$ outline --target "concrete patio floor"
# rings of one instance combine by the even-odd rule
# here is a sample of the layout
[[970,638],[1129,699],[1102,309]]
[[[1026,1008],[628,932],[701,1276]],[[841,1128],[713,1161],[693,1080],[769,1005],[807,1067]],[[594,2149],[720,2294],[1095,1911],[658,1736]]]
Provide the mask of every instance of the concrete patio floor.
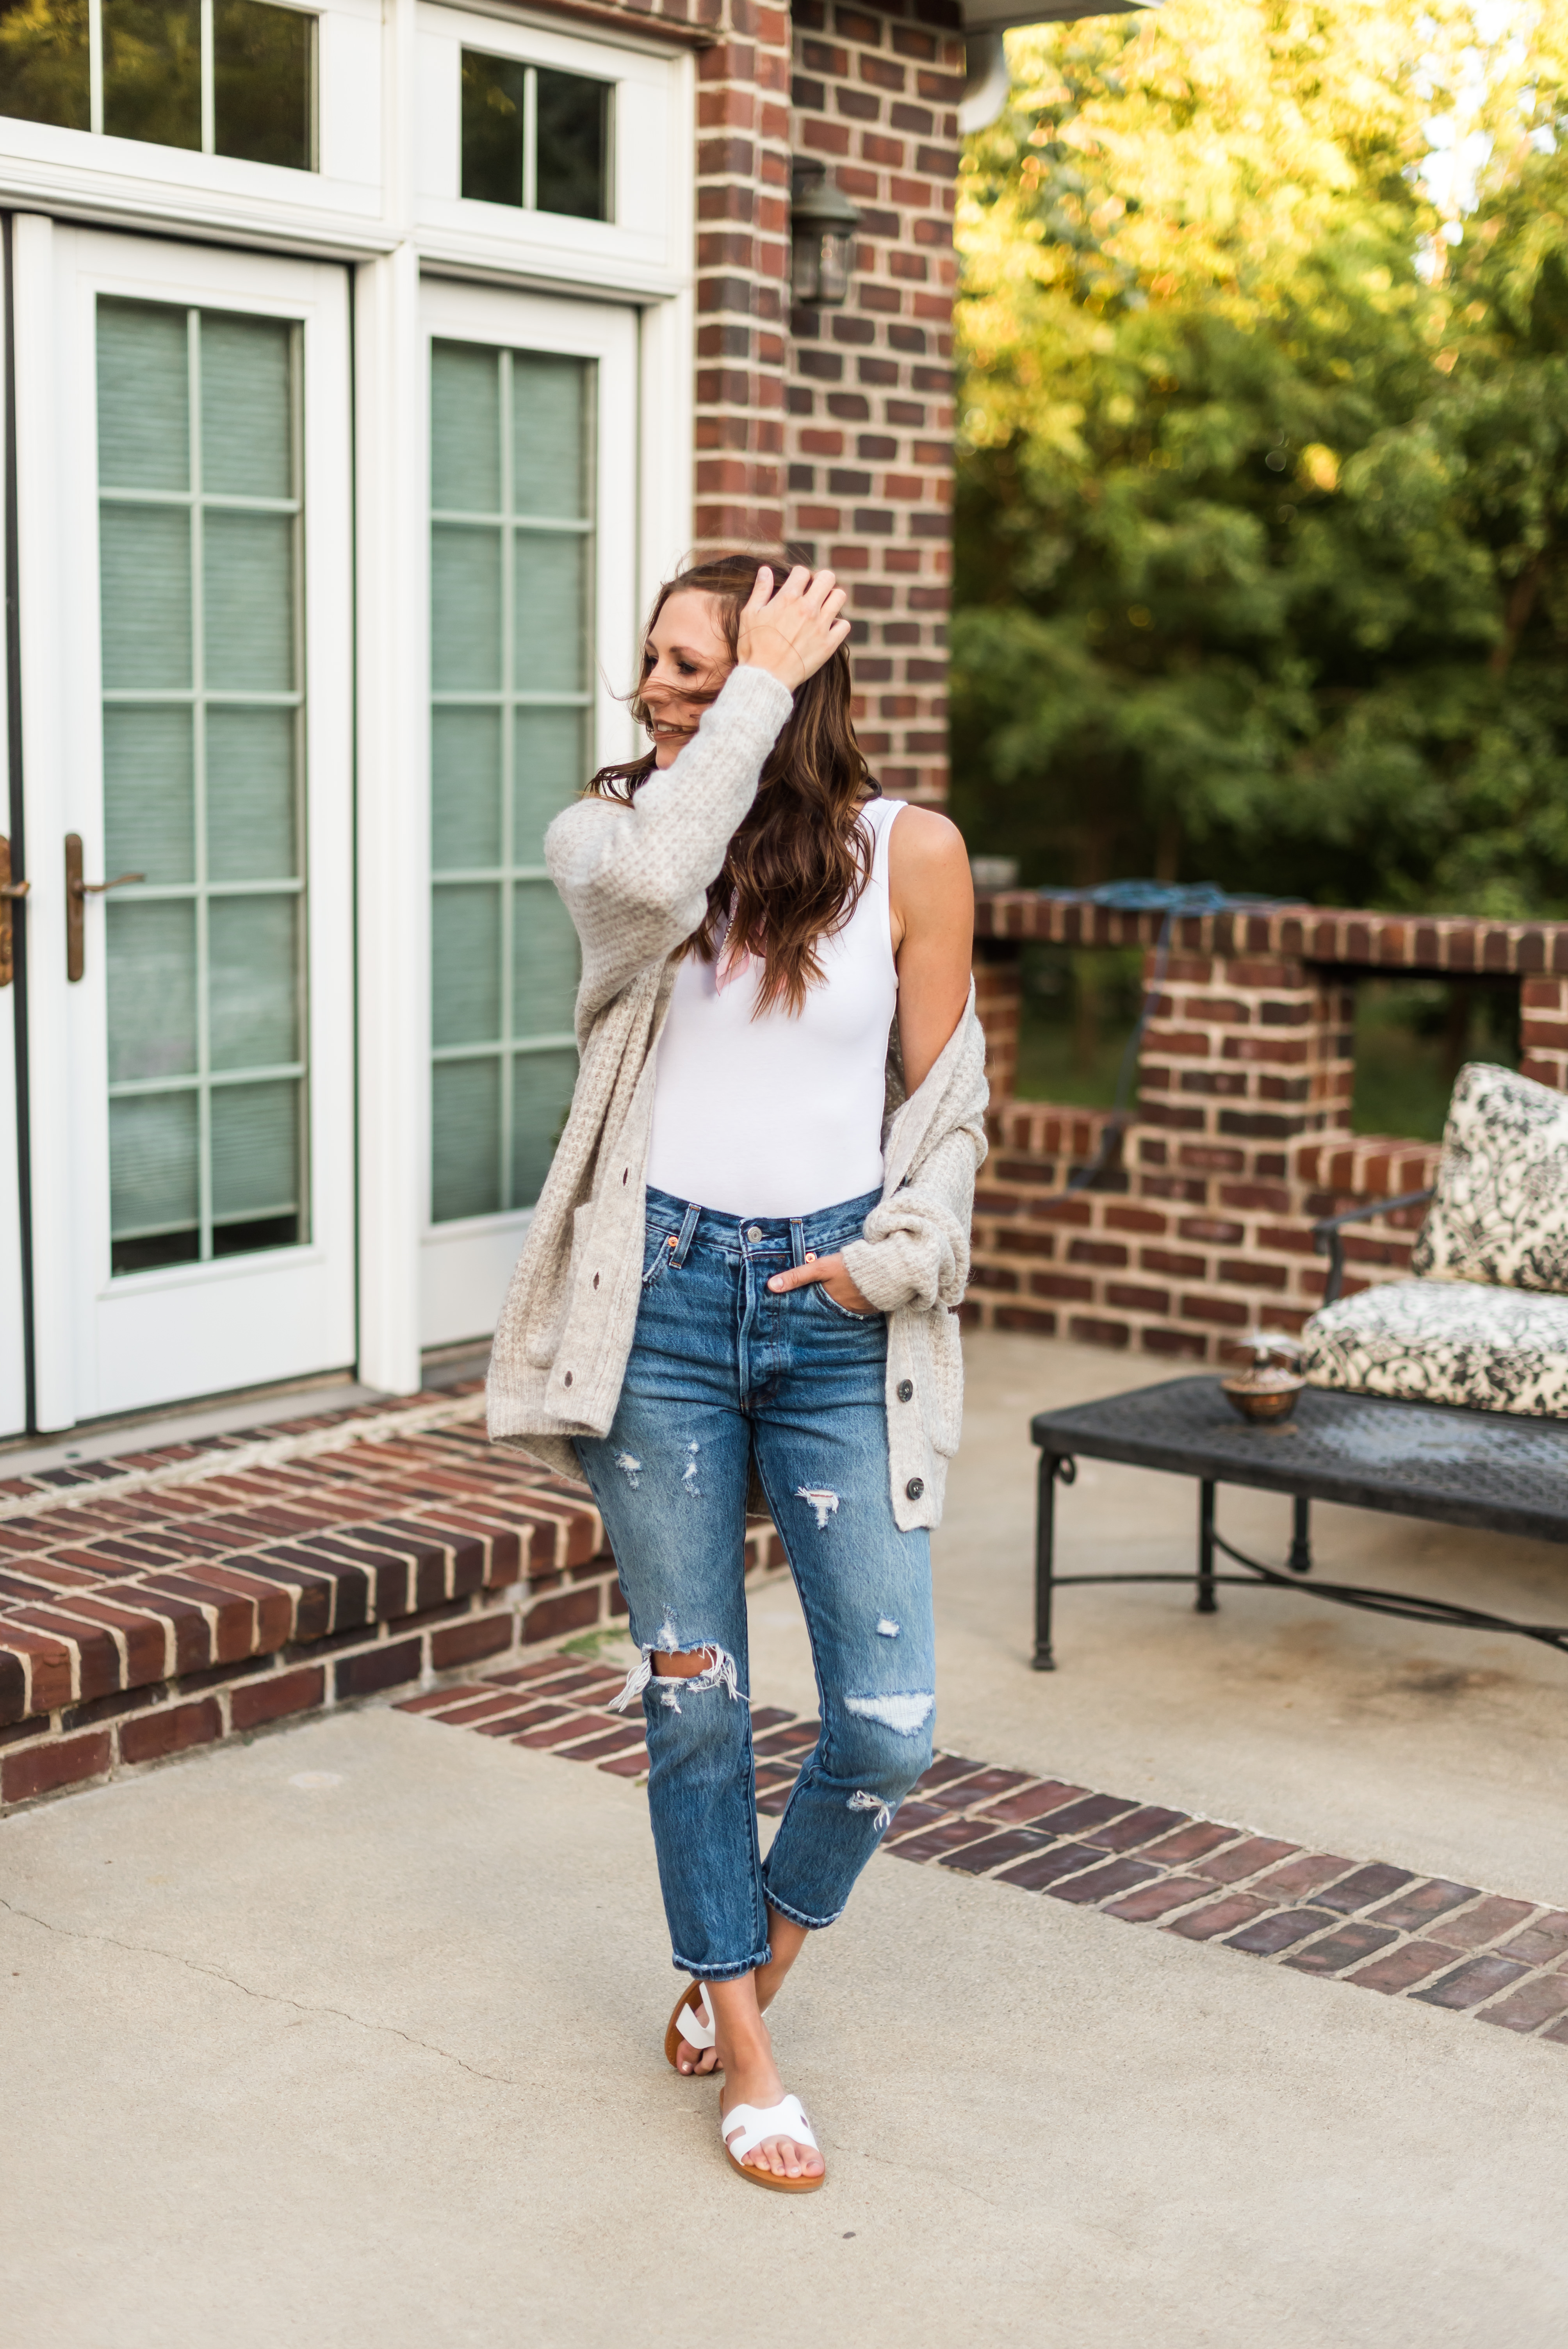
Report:
[[[829,2154],[829,2188],[805,2201],[761,2194],[730,2177],[717,2144],[715,2091],[672,2075],[659,2049],[673,1990],[641,1791],[600,1773],[380,1707],[344,1713],[16,1815],[0,1826],[0,2303],[7,2349],[405,2349],[519,2343],[552,2349],[823,2336],[885,2348],[1014,2342],[1098,2349],[1379,2344],[1556,2349],[1568,2309],[1568,2051],[941,1869],[874,1860],[843,1923],[808,1953],[777,2016],[780,2053]],[[1176,1589],[1085,1590],[1063,1598],[1057,1674],[1028,1672],[1030,1410],[1145,1381],[1143,1364],[989,1333],[971,1341],[971,1418],[937,1551],[942,1745],[1565,1906],[1563,1661],[1522,1641],[1400,1626],[1292,1598],[1238,1593],[1209,1621]],[[1499,1609],[1568,1619],[1568,1561],[1551,1550],[1323,1510],[1324,1567],[1462,1597],[1483,1584]],[[1191,1486],[1086,1464],[1061,1509],[1062,1561],[1190,1562]],[[788,1586],[772,1578],[754,1594],[753,1694],[781,1705],[811,1704],[809,1662]],[[1237,1495],[1222,1510],[1242,1545],[1280,1554],[1284,1505]]]

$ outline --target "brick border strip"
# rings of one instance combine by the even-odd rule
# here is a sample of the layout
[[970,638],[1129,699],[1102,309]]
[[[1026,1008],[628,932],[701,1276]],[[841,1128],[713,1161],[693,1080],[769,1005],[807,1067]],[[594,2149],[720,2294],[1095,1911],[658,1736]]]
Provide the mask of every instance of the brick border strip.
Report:
[[[882,1847],[893,1857],[996,1881],[1300,1971],[1478,2018],[1514,2033],[1568,2045],[1568,1911],[1380,1862],[1364,1862],[1184,1813],[944,1753],[898,1811]],[[643,1781],[646,1759],[642,1724],[605,1710],[623,1676],[576,1657],[558,1654],[402,1702],[398,1709]],[[820,1724],[779,1708],[752,1707],[759,1809],[779,1816]]]
[[0,1523],[80,1506],[84,1500],[191,1485],[219,1477],[243,1475],[366,1444],[386,1444],[483,1419],[486,1399],[466,1385],[459,1395],[423,1399],[411,1405],[400,1402],[364,1403],[304,1419],[283,1422],[275,1428],[194,1437],[145,1452],[132,1452],[0,1479]]

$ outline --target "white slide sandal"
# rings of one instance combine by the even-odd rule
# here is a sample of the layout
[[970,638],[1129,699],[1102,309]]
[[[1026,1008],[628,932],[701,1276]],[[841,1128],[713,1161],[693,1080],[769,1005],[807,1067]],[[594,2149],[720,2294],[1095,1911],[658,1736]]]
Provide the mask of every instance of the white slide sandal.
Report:
[[721,2118],[721,2135],[730,2164],[746,2180],[768,2189],[792,2193],[816,2190],[825,2183],[826,2173],[791,2178],[746,2164],[745,2156],[768,2138],[781,2137],[818,2152],[820,2148],[798,2097],[791,2093],[772,2107],[760,2109],[747,2105],[738,2106]]
[[[716,2029],[709,2002],[702,1982],[693,1981],[680,1995],[666,2029],[665,2049],[668,2064],[678,2071],[678,2050],[682,2040],[700,2052],[715,2046]],[[705,2072],[687,2074],[680,2076],[711,2078],[723,2071],[717,2064]]]

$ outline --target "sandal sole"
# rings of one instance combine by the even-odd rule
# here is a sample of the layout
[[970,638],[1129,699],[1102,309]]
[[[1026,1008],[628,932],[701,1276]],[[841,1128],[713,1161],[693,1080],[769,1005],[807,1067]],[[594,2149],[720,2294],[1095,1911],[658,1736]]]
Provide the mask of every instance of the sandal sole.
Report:
[[826,2184],[826,2170],[815,2177],[792,2178],[775,2175],[738,2161],[726,2145],[725,2155],[732,2168],[747,2181],[768,2189],[790,2193],[804,2193],[818,2190]]

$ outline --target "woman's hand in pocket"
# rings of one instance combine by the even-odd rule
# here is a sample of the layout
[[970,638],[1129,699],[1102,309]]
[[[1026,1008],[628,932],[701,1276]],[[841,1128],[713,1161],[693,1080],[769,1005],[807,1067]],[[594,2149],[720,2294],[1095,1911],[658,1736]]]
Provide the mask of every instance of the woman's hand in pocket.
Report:
[[830,1299],[845,1311],[872,1318],[878,1309],[863,1296],[845,1268],[842,1255],[837,1252],[822,1257],[808,1257],[803,1264],[772,1277],[767,1285],[772,1292],[782,1293],[816,1283],[822,1284]]

